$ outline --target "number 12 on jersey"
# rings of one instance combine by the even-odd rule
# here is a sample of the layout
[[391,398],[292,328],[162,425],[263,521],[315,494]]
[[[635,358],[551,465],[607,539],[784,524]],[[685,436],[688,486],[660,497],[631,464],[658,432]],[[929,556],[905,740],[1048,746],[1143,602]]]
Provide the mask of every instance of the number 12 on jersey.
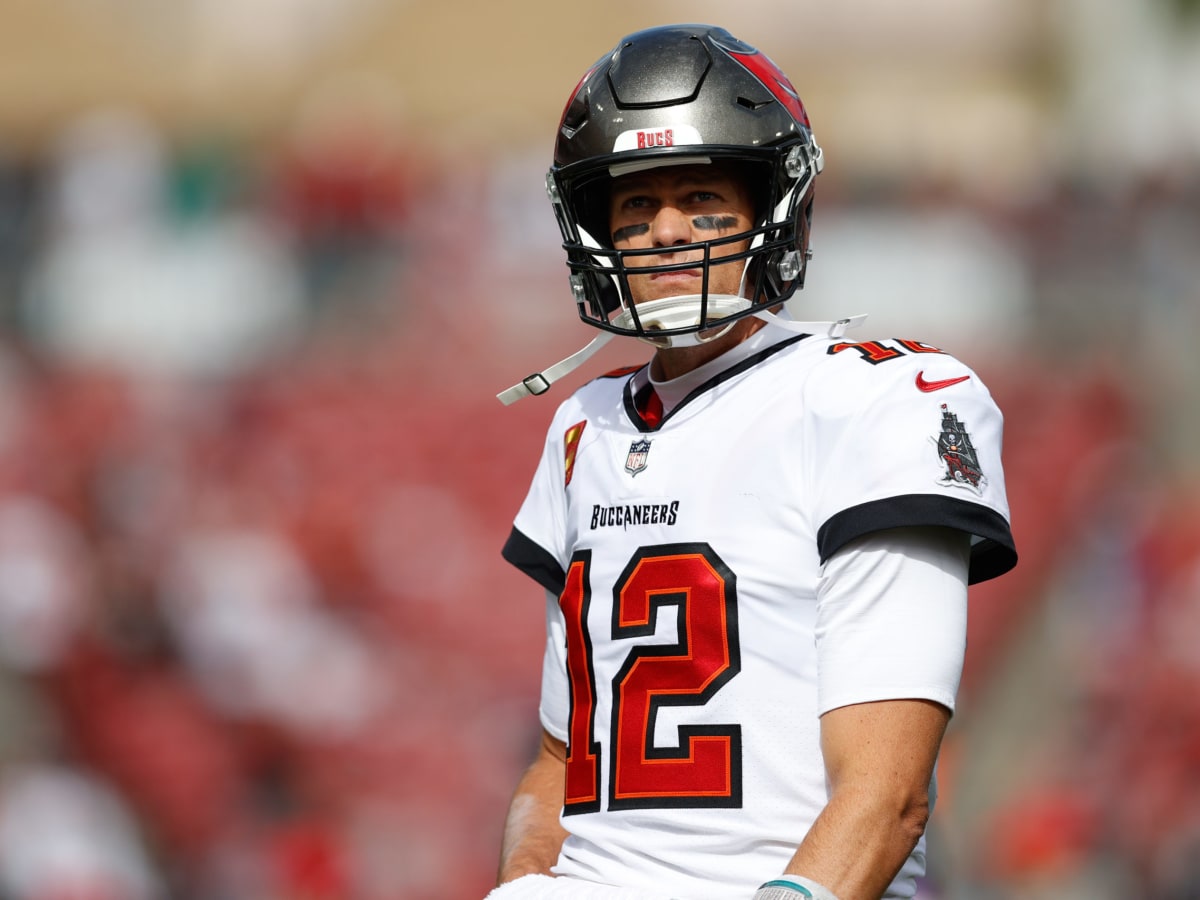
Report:
[[[612,711],[608,729],[608,809],[680,807],[741,807],[742,801],[741,729],[739,724],[680,725],[675,746],[655,745],[656,720],[663,707],[702,707],[741,670],[737,616],[736,577],[705,542],[640,547],[615,583],[608,640],[630,643],[630,650],[612,680]],[[594,812],[601,808],[600,783],[603,751],[596,735],[597,688],[593,660],[593,635],[589,630],[591,549],[573,555],[560,601],[566,624],[570,711],[563,814]],[[658,635],[660,614],[663,619],[673,607],[676,620],[675,643],[647,641]]]

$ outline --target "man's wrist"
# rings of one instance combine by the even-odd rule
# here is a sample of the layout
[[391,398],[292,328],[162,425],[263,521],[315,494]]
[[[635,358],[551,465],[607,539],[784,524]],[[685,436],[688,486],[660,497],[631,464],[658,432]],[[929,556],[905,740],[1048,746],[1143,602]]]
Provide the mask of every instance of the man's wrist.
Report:
[[793,875],[781,875],[761,885],[753,896],[753,900],[806,900],[839,900],[834,893],[822,885],[806,877]]

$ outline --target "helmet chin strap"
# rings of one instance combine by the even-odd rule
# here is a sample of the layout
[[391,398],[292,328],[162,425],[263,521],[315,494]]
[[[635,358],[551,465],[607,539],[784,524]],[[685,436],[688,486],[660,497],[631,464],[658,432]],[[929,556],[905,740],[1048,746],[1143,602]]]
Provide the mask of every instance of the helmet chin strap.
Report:
[[589,359],[616,335],[609,332],[602,332],[579,351],[540,372],[536,372],[509,388],[496,395],[506,407],[525,397],[545,393],[553,383],[576,369]]
[[867,318],[867,314],[859,314],[830,321],[798,321],[773,313],[768,309],[761,309],[751,315],[769,324],[800,334],[821,335],[833,339],[841,338],[847,330],[859,327]]
[[[525,397],[544,394],[553,383],[576,369],[593,356],[616,335],[610,332],[601,332],[579,351],[540,372],[535,373],[496,395],[506,407]],[[766,309],[761,309],[751,315],[756,318],[789,331],[802,334],[818,334],[835,339],[841,337],[848,329],[858,327],[867,317],[865,313],[832,321],[819,321],[801,322],[778,316]],[[696,334],[663,336],[672,340],[670,347],[691,346],[712,340],[728,331],[734,323],[724,326],[715,326],[719,333],[702,339]],[[680,338],[692,339],[687,344],[675,342]]]

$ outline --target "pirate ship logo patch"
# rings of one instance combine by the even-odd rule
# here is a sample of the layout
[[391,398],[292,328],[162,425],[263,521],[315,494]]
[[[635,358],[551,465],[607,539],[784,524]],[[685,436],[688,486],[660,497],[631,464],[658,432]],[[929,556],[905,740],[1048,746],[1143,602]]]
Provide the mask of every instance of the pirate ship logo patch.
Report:
[[966,426],[946,405],[941,404],[942,418],[940,433],[934,440],[939,458],[944,468],[939,483],[945,486],[960,486],[981,494],[987,482]]
[[631,476],[635,476],[646,468],[651,442],[643,437],[632,441],[625,463],[624,468]]

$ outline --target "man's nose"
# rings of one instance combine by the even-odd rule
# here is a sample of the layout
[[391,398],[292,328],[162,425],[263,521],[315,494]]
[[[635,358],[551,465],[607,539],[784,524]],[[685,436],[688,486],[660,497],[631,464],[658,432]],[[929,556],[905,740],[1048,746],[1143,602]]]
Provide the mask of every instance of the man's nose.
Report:
[[651,235],[654,247],[668,247],[692,242],[692,227],[690,219],[681,211],[677,208],[669,205],[663,205],[657,212],[651,224]]

